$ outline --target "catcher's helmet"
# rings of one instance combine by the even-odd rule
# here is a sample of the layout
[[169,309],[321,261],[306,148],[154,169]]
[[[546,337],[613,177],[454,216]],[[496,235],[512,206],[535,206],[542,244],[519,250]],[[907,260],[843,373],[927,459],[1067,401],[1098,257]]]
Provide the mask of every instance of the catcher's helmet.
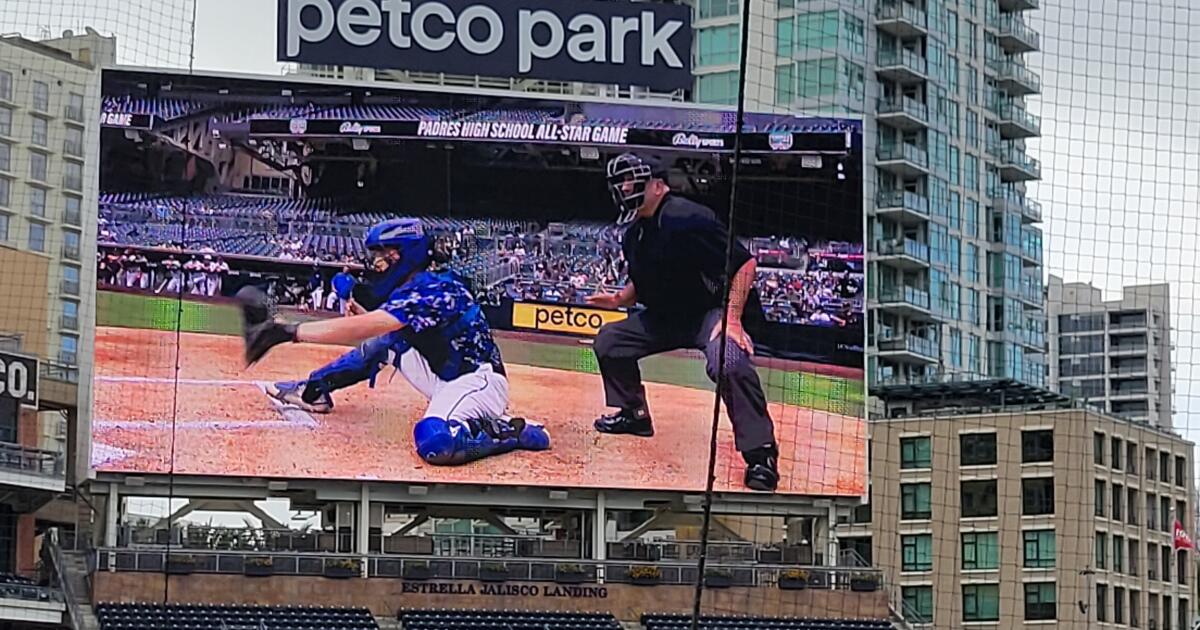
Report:
[[430,265],[433,246],[433,242],[426,234],[422,220],[410,218],[386,220],[372,227],[368,232],[365,239],[365,246],[370,251],[375,252],[388,249],[397,249],[400,255],[398,261],[390,264],[384,271],[376,270],[370,282],[372,291],[379,300],[385,299],[409,277],[413,272],[425,269]]
[[635,220],[638,212],[644,201],[647,186],[652,179],[667,179],[667,168],[655,158],[641,156],[631,153],[624,153],[608,161],[606,172],[609,189],[618,210],[617,225],[625,225]]

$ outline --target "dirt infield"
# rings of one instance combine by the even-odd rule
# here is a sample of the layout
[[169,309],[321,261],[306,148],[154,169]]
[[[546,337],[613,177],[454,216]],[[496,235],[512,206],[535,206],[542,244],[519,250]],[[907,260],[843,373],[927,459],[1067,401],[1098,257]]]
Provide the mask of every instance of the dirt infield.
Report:
[[[422,415],[426,401],[390,368],[382,373],[374,391],[364,384],[338,393],[333,414],[313,416],[272,404],[259,388],[260,383],[301,377],[345,350],[336,346],[281,345],[257,367],[242,369],[240,338],[192,333],[177,334],[163,331],[98,327],[96,337],[96,375],[92,462],[100,471],[352,479],[369,479],[427,483],[446,482],[696,491],[704,488],[713,393],[704,390],[653,383],[647,385],[658,434],[650,439],[596,434],[590,422],[605,410],[600,379],[595,374],[509,364],[512,412],[546,424],[554,440],[551,452],[517,452],[451,468],[429,466],[418,458],[412,446],[411,427]],[[771,407],[782,452],[780,493],[813,495],[860,495],[864,493],[866,428],[861,419],[772,402]],[[716,489],[741,492],[742,461],[732,446],[732,429],[723,415],[720,429]]]

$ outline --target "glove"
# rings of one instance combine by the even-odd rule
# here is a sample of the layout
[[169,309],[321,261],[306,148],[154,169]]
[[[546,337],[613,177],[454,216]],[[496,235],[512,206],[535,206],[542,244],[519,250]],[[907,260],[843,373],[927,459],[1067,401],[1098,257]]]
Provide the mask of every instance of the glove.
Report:
[[240,304],[242,311],[246,366],[252,365],[262,358],[271,348],[279,344],[296,340],[297,324],[278,322],[273,318],[268,298],[264,292],[254,286],[245,286],[235,296]]

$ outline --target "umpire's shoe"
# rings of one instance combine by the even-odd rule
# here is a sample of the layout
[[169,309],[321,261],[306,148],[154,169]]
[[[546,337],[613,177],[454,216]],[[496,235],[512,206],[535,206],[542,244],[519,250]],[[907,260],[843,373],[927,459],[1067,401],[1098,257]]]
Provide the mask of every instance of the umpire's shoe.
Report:
[[778,447],[774,444],[770,444],[744,452],[743,457],[747,464],[743,485],[752,490],[771,492],[776,490],[780,478],[778,470]]
[[331,412],[334,407],[332,397],[327,393],[323,393],[310,402],[305,400],[304,394],[306,386],[306,381],[285,381],[266,386],[266,393],[273,398],[283,404],[294,406],[311,413],[326,414]]
[[650,417],[644,409],[637,412],[631,412],[623,410],[600,417],[594,423],[596,430],[602,433],[613,434],[625,434],[643,437],[652,437],[654,433],[653,425]]

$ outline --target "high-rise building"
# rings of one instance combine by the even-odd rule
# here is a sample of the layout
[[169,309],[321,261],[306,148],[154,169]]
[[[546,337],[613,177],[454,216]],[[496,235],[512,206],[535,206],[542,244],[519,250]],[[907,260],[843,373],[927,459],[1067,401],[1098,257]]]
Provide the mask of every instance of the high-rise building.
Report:
[[[0,573],[31,575],[37,563],[35,523],[73,522],[71,500],[54,503],[66,488],[87,474],[90,427],[78,411],[90,407],[91,351],[87,344],[94,322],[95,245],[97,225],[97,187],[101,65],[115,63],[115,39],[89,30],[83,34],[64,33],[64,37],[35,41],[15,35],[0,37],[0,271],[0,350],[38,360],[37,405],[0,409],[0,491]],[[0,619],[46,619],[25,609],[14,612],[6,599],[0,610]]]
[[[1044,328],[1041,207],[1026,195],[1025,182],[1040,178],[1040,163],[1026,152],[1026,140],[1040,134],[1040,119],[1028,111],[1026,98],[1040,91],[1040,78],[1026,66],[1024,55],[1039,49],[1040,37],[1022,17],[1039,0],[885,1],[870,4],[859,0],[772,0],[751,4],[746,106],[752,110],[864,116],[869,172],[866,183],[869,263],[869,373],[873,384],[904,384],[983,377],[1009,378],[1040,387],[1045,384]],[[622,98],[663,98],[732,105],[737,97],[741,10],[738,0],[690,0],[694,10],[694,88],[666,94],[615,86],[328,66],[297,66],[297,73],[333,78],[429,83]]]
[[1049,319],[1049,387],[1066,395],[1082,400],[1116,416],[1167,428],[1172,427],[1172,374],[1169,298],[1169,284],[1126,286],[1119,299],[1104,301],[1100,289],[1085,283],[1064,283],[1061,278],[1051,275],[1048,287],[1047,307]]
[[[1194,533],[1193,444],[1162,428],[1083,409],[1068,399],[1013,383],[1002,398],[995,384],[964,384],[960,396],[980,403],[981,412],[953,416],[945,410],[877,421],[872,424],[871,503],[839,526],[838,541],[843,553],[871,551],[873,564],[883,568],[897,589],[897,609],[912,626],[941,628],[982,627],[1005,629],[1049,624],[1056,628],[1130,627],[1188,629],[1194,618],[1195,551],[1175,546],[1175,527]],[[930,398],[938,392],[909,391],[906,396]],[[998,403],[994,412],[983,400],[990,395]],[[914,388],[936,390],[944,385],[932,384]]]

